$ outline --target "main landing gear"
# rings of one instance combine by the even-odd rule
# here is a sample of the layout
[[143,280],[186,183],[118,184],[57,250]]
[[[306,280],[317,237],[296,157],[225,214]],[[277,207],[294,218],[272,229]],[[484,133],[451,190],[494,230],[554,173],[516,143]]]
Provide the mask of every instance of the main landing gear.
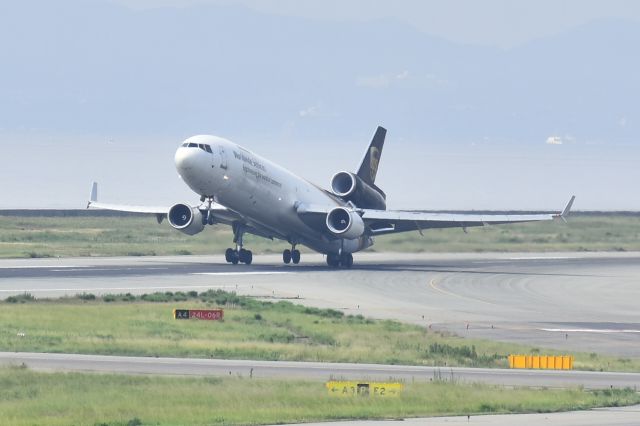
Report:
[[300,262],[301,256],[300,251],[296,249],[295,248],[295,243],[290,251],[288,248],[283,251],[283,262],[286,264],[293,262],[293,264],[297,264]]
[[351,253],[345,253],[339,254],[333,253],[329,253],[326,257],[326,261],[328,266],[336,268],[338,267],[351,268],[353,265],[353,257]]
[[242,263],[249,265],[252,263],[252,251],[248,250],[242,248],[238,249],[227,248],[225,252],[225,260],[229,263],[235,264]]
[[240,224],[233,224],[234,238],[234,243],[236,243],[236,248],[227,248],[225,252],[225,260],[229,263],[231,263],[235,265],[239,263],[244,263],[248,265],[252,264],[252,252],[243,248],[243,237],[244,231]]

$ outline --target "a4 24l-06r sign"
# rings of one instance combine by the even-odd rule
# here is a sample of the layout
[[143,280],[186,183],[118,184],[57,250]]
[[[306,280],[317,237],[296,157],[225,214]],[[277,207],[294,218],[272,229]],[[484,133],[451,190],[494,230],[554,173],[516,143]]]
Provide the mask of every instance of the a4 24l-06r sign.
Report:
[[213,320],[222,320],[224,317],[224,311],[221,309],[206,310],[200,309],[193,310],[183,309],[174,309],[173,312],[174,319],[190,319]]

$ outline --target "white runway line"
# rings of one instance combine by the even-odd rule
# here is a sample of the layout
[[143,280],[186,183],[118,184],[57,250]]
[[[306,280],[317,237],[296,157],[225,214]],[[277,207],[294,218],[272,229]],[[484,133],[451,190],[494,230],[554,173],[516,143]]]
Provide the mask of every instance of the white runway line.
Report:
[[[91,268],[90,270],[91,272],[96,271],[129,271],[134,270],[138,271],[157,270],[168,270],[168,267],[154,267],[142,268],[128,267],[126,268]],[[51,272],[68,272],[85,271],[87,267],[81,267],[77,269],[67,268],[69,269],[60,269],[59,270],[57,266],[56,269],[52,269]]]
[[57,269],[66,268],[64,269],[77,268],[87,268],[88,266],[61,265],[24,265],[20,266],[19,264],[14,266],[0,266],[0,269],[43,269],[48,268]]
[[639,333],[640,335],[640,330],[628,329],[570,329],[548,328],[542,328],[539,330],[544,331],[553,332],[572,333],[576,332],[581,333]]
[[551,257],[537,256],[539,257],[516,257],[508,258],[508,260],[566,260],[577,259],[574,257],[561,257],[557,256]]
[[269,275],[286,274],[295,273],[288,271],[249,271],[245,272],[208,272],[192,273],[189,275],[200,275],[221,276],[231,276],[254,275]]
[[[57,266],[56,268],[51,270],[51,272],[70,272],[85,271],[86,269],[85,267],[77,268],[71,268],[59,269]],[[121,269],[109,268],[92,268],[89,270],[94,271],[112,271],[119,270]]]
[[476,264],[496,264],[507,263],[515,261],[530,261],[553,260],[569,260],[580,259],[577,257],[573,257],[551,256],[547,257],[541,256],[530,256],[526,257],[512,257],[499,259],[483,260],[478,260],[470,262]]

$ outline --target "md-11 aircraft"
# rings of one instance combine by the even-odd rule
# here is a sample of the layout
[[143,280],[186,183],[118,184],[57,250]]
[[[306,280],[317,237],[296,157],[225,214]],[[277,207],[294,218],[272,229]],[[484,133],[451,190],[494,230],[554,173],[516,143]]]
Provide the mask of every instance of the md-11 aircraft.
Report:
[[464,213],[456,214],[393,210],[386,210],[386,195],[375,182],[387,129],[378,127],[357,171],[341,171],[332,176],[330,190],[322,189],[276,164],[224,138],[208,135],[199,135],[188,138],[179,146],[175,154],[175,166],[181,178],[200,198],[200,205],[179,203],[169,207],[150,207],[108,204],[97,201],[97,183],[93,183],[88,208],[104,209],[155,215],[160,224],[166,217],[171,227],[191,236],[202,231],[206,225],[223,224],[232,226],[234,247],[225,251],[226,262],[252,264],[253,253],[243,247],[243,234],[248,233],[270,239],[281,239],[291,244],[291,248],[283,251],[282,257],[285,264],[300,262],[300,252],[296,247],[301,244],[326,255],[326,263],[332,267],[352,267],[354,253],[374,245],[374,236],[411,231],[422,231],[434,228],[466,227],[550,220],[557,218],[566,219],[576,196],[572,196],[562,213],[513,215]]

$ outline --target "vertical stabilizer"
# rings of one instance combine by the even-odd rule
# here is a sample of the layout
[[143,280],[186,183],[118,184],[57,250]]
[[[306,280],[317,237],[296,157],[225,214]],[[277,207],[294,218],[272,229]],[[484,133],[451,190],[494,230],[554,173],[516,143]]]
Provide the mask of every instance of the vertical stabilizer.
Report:
[[374,185],[377,172],[386,134],[386,129],[380,126],[379,125],[368,148],[357,172],[357,176],[361,178],[366,184]]

